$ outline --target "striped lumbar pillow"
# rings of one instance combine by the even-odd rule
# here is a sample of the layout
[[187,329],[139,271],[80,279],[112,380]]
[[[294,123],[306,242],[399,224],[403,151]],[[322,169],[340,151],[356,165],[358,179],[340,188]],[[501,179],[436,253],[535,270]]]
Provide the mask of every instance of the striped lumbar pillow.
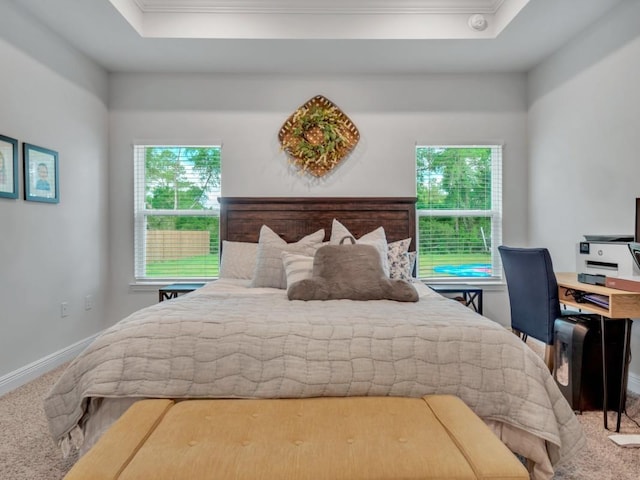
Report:
[[285,271],[287,287],[298,281],[311,278],[313,273],[313,265],[314,257],[286,252],[282,252],[282,258]]

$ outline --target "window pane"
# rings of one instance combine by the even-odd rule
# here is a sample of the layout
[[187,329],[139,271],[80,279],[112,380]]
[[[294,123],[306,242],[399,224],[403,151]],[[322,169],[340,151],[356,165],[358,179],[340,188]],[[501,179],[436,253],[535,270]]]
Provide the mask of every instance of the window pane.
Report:
[[220,147],[174,147],[161,146],[145,148],[145,209],[178,210],[185,210],[211,208],[214,204],[217,205],[215,193],[219,192],[220,184]]
[[218,276],[219,250],[219,206],[216,198],[220,195],[220,146],[186,146],[138,145],[134,147],[135,173],[135,279],[169,280],[192,279],[208,279]]
[[417,163],[418,209],[479,210],[491,210],[492,148],[486,147],[417,147]]
[[218,276],[219,268],[218,262],[219,236],[219,217],[195,216],[147,216],[147,223],[145,241],[146,277],[165,278],[193,277],[198,278]]
[[492,276],[491,237],[491,219],[487,217],[475,217],[465,216],[461,217],[421,216],[419,220],[419,267],[418,271],[420,277],[470,277],[479,278]]
[[501,228],[502,180],[501,175],[502,147],[497,145],[465,146],[417,146],[416,151],[416,165],[418,228],[418,276],[422,278],[453,278],[461,280],[487,277],[501,278],[501,270],[497,248],[501,241]]

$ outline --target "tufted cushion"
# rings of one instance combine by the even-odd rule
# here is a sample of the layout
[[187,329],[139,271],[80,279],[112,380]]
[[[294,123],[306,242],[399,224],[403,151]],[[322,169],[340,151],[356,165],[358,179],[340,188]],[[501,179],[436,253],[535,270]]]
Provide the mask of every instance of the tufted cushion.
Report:
[[134,404],[107,432],[91,450],[77,462],[64,480],[113,480],[150,479],[229,480],[250,479],[275,480],[288,479],[305,480],[402,479],[441,480],[528,480],[528,471],[476,415],[458,398],[447,395],[432,395],[421,398],[387,397],[369,397],[235,400],[189,400],[172,404],[170,400],[142,400]]

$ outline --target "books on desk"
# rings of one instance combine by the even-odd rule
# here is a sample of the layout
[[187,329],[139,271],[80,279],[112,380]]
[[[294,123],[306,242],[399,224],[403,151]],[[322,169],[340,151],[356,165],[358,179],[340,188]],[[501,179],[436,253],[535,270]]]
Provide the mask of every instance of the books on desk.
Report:
[[583,300],[594,304],[606,309],[610,308],[609,307],[609,297],[605,295],[587,293],[582,296]]
[[605,279],[605,286],[611,288],[627,291],[634,292],[640,292],[640,276],[628,277],[611,277],[607,276]]

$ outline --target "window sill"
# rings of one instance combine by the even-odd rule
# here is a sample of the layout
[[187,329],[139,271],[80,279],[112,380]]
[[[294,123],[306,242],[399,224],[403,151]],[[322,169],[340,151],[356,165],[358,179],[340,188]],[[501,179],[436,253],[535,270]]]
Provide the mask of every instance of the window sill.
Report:
[[483,280],[477,279],[461,279],[424,277],[426,278],[419,278],[418,280],[428,285],[431,283],[440,285],[444,284],[453,286],[458,285],[467,285],[480,288],[486,291],[500,291],[506,289],[506,281],[494,279],[496,280],[487,279]]

